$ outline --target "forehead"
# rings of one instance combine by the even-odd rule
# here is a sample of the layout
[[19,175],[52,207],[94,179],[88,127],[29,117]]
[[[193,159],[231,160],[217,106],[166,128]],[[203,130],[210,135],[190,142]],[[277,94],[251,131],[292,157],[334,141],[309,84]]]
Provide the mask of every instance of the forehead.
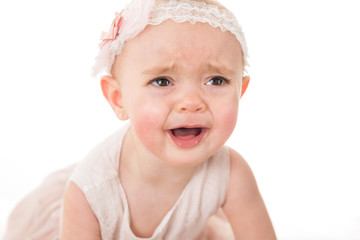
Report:
[[227,31],[223,33],[219,28],[215,28],[206,23],[199,23],[191,24],[190,22],[176,23],[170,19],[158,25],[154,26],[150,25],[140,34],[126,43],[122,53],[114,64],[121,66],[117,61],[128,66],[129,62],[136,63],[136,67],[141,67],[145,68],[151,65],[155,65],[167,64],[189,66],[195,67],[201,65],[220,65],[225,67],[234,71],[238,70],[242,71],[243,61],[241,45],[233,34]]

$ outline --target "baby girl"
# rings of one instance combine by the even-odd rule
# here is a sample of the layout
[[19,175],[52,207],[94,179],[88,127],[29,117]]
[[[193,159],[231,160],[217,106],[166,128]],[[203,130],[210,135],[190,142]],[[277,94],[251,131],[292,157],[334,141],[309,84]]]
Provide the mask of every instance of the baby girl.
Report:
[[213,0],[133,0],[122,12],[117,14],[109,32],[103,33],[99,56],[94,68],[94,75],[101,75],[101,90],[119,120],[130,121],[125,128],[121,129],[102,142],[79,163],[53,174],[34,192],[20,203],[11,215],[5,239],[182,239],[276,239],[274,230],[250,168],[240,154],[224,145],[234,130],[237,120],[239,102],[247,87],[250,78],[245,74],[248,61],[246,44],[243,33],[233,14],[219,3]]

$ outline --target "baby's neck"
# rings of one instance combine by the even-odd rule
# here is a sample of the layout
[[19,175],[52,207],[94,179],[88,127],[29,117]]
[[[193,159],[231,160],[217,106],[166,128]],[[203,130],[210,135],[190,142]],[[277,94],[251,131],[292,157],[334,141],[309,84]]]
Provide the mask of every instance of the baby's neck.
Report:
[[120,180],[126,194],[130,215],[130,224],[133,232],[136,236],[146,238],[152,236],[155,230],[169,211],[174,207],[197,168],[182,168],[171,166],[158,159],[149,155],[147,159],[140,158],[134,148],[129,132],[124,139],[120,157],[119,172]]
[[174,192],[182,191],[193,175],[197,168],[198,167],[183,167],[173,166],[166,163],[152,154],[148,152],[144,158],[144,154],[138,154],[135,150],[133,139],[130,132],[125,137],[121,154],[119,171],[121,180],[128,178],[124,181],[131,181],[133,185],[136,182],[145,187],[157,189],[162,189],[169,192]]

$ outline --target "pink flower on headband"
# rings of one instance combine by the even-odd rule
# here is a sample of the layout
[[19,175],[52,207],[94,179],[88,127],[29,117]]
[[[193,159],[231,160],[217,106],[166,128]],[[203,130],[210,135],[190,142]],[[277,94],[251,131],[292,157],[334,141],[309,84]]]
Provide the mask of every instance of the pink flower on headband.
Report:
[[115,40],[118,36],[119,30],[123,19],[121,15],[121,14],[116,12],[116,17],[109,31],[110,32],[102,32],[100,39],[103,41],[99,44],[99,47],[101,48],[109,41]]

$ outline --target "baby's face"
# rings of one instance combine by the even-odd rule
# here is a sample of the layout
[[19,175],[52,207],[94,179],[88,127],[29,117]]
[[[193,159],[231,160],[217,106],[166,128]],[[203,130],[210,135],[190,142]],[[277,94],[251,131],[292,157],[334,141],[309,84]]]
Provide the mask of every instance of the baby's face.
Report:
[[153,155],[173,165],[194,166],[200,163],[216,152],[228,139],[236,124],[241,87],[243,65],[241,47],[235,36],[228,32],[224,32],[205,23],[178,23],[168,20],[157,26],[149,26],[137,37],[127,42],[121,55],[117,57],[113,69],[113,75],[119,83],[122,97],[122,103],[131,122],[131,129],[139,152]]

